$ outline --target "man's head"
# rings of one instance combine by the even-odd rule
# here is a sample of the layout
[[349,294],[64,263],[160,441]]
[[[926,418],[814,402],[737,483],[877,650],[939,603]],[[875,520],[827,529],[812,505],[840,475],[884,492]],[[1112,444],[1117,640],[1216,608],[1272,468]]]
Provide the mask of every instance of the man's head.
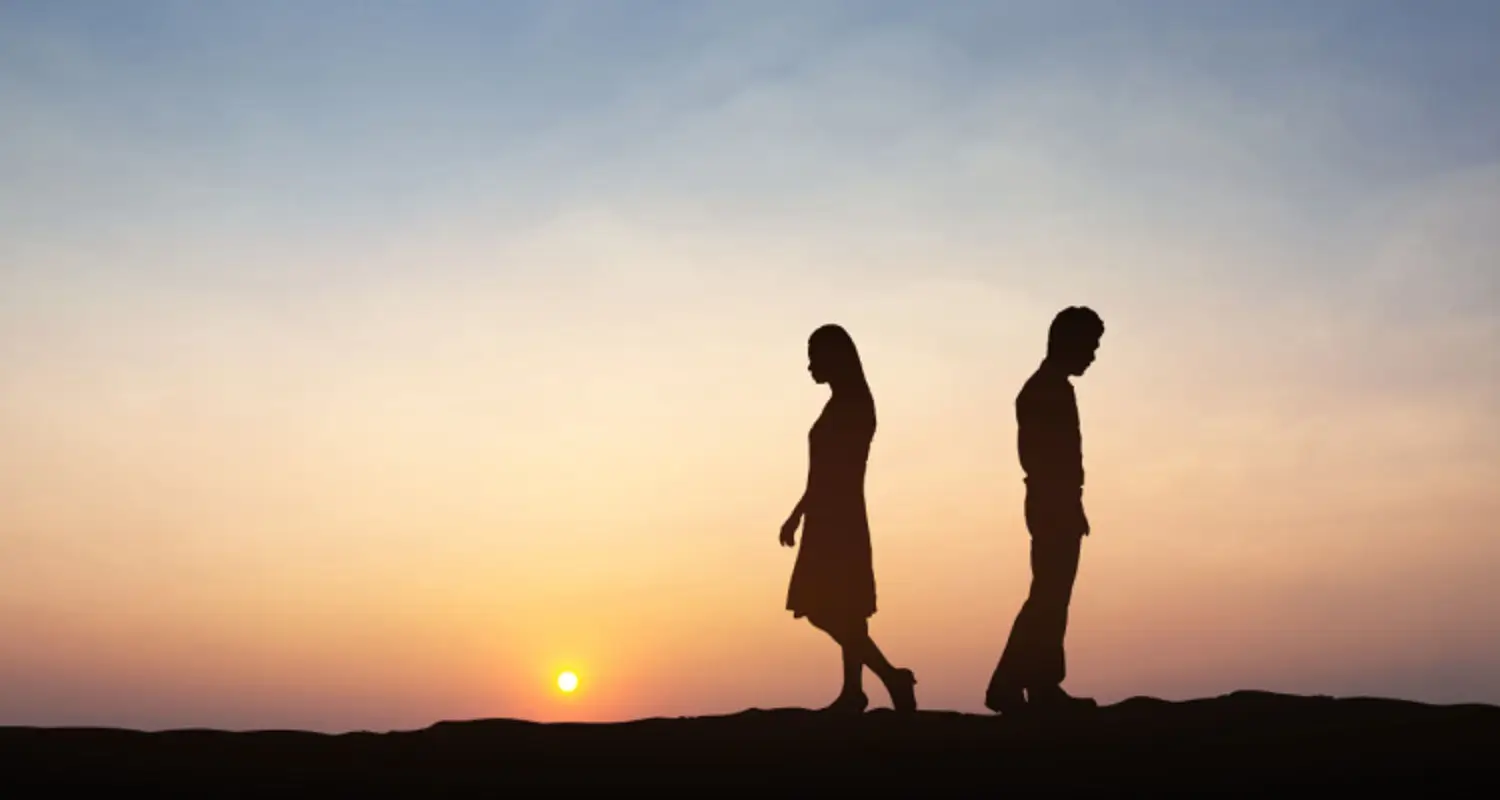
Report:
[[1076,306],[1064,309],[1055,316],[1049,330],[1047,360],[1063,368],[1070,375],[1081,376],[1093,362],[1104,331],[1104,325],[1099,315],[1088,307]]

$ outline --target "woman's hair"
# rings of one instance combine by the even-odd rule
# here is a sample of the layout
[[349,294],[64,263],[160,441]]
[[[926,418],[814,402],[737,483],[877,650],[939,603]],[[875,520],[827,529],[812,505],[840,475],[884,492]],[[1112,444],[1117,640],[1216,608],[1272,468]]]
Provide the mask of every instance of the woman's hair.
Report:
[[809,340],[809,347],[825,354],[832,377],[840,383],[867,393],[869,388],[858,351],[851,337],[842,326],[835,324],[825,324],[814,331]]

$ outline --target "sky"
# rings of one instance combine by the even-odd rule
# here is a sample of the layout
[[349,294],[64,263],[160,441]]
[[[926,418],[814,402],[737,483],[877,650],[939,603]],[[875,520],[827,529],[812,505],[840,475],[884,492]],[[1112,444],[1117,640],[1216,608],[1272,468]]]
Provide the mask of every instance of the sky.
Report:
[[[1109,703],[1140,694],[1180,700],[1245,689],[1500,704],[1500,420],[1500,6],[1487,2],[655,2],[58,2],[0,1],[0,724],[388,730],[480,717],[600,721],[827,704],[839,690],[838,650],[783,606],[794,556],[776,538],[805,481],[807,432],[827,396],[806,374],[806,336],[826,321],[845,325],[859,346],[880,415],[866,482],[879,602],[870,630],[893,663],[914,669],[923,707],[981,712],[984,688],[1029,580],[1013,397],[1044,354],[1047,323],[1065,305],[1090,305],[1107,324],[1098,360],[1077,385],[1091,522],[1070,617],[1068,690]],[[560,670],[579,674],[576,693],[554,688]]]

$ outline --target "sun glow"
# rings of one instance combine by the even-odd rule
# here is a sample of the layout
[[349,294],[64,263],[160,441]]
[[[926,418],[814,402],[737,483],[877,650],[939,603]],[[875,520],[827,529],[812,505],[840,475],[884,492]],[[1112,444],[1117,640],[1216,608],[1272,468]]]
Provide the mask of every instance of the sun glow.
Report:
[[564,671],[558,675],[557,680],[558,688],[565,693],[571,693],[578,687],[578,678],[575,673],[568,671]]

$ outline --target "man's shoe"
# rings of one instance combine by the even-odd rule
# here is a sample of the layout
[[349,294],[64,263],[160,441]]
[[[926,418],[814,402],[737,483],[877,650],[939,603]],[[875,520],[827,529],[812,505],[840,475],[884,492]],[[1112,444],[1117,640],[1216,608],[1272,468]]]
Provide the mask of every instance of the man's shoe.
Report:
[[1001,714],[1016,714],[1025,710],[1027,704],[1027,700],[1020,686],[1002,683],[993,683],[986,692],[985,704],[991,711]]

